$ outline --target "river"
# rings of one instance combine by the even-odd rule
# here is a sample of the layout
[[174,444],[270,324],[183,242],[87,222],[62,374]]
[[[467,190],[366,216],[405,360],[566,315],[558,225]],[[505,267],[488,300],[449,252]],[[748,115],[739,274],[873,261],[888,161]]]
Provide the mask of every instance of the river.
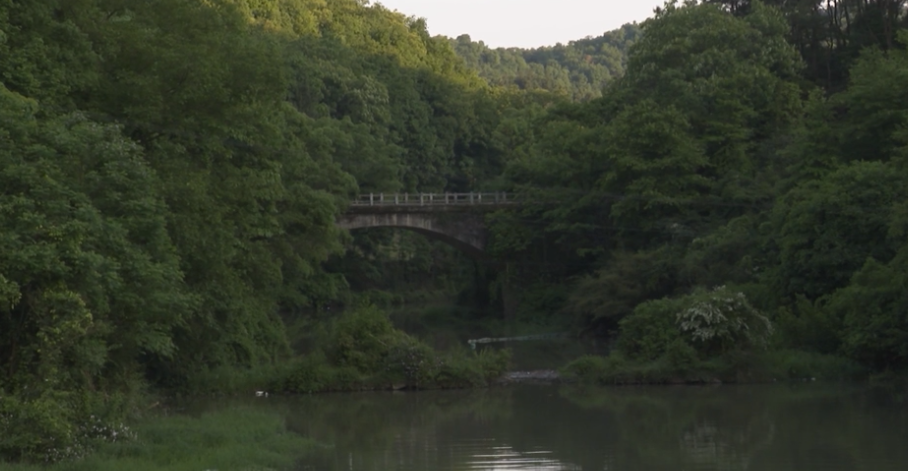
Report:
[[[580,388],[567,386],[519,386],[486,390],[338,394],[256,399],[255,406],[282,413],[289,428],[318,444],[293,469],[323,471],[567,470],[652,471],[748,470],[785,471],[902,471],[908,468],[908,394],[885,389],[812,383],[754,386]],[[208,403],[209,409],[225,406]]]

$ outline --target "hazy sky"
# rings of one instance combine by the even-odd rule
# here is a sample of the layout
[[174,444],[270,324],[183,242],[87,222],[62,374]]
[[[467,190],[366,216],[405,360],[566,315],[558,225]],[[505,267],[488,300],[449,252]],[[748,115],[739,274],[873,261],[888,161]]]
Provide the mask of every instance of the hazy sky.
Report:
[[392,10],[396,10],[407,15],[427,18],[429,33],[455,37],[461,34],[469,34],[474,41],[481,40],[491,47],[535,47],[578,39],[588,36],[596,36],[630,22],[643,20],[651,16],[654,7],[663,5],[663,0],[372,0]]

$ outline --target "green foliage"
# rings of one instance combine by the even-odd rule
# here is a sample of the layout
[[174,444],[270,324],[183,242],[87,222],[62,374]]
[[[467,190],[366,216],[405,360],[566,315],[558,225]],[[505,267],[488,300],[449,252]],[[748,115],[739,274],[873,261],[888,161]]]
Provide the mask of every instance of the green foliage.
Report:
[[868,260],[862,268],[855,273],[849,285],[833,294],[829,302],[829,309],[833,314],[844,320],[843,349],[850,357],[876,369],[891,369],[900,370],[908,366],[908,298],[905,287],[908,282],[908,250],[904,249],[893,261],[885,265],[872,259]]
[[[300,316],[347,297],[348,281],[322,264],[342,251],[349,238],[335,226],[335,217],[357,191],[465,189],[497,168],[501,152],[490,136],[498,121],[498,100],[475,74],[466,69],[445,40],[428,36],[424,22],[357,1],[254,0],[120,2],[40,0],[0,4],[0,376],[0,395],[29,403],[31,395],[85,391],[100,397],[134,393],[142,375],[158,385],[199,392],[242,389],[260,384],[264,376],[249,371],[274,370],[273,377],[285,374],[272,365],[291,356],[281,316]],[[384,366],[363,355],[342,368]],[[62,431],[78,416],[60,414]],[[353,354],[362,344],[337,348]],[[343,369],[336,381],[353,382]]]
[[[3,302],[0,306],[0,392],[19,419],[32,424],[6,436],[11,440],[22,440],[21,453],[5,446],[1,454],[21,459],[62,458],[83,454],[88,446],[80,435],[78,423],[89,423],[87,409],[81,405],[83,392],[89,401],[136,392],[140,357],[166,359],[174,356],[176,330],[182,326],[195,301],[183,285],[179,262],[165,225],[166,210],[157,192],[158,179],[143,159],[140,147],[120,134],[120,128],[91,121],[79,112],[48,119],[32,102],[0,85],[0,133],[8,137],[0,145],[0,213],[0,276]],[[127,410],[122,410],[112,419],[123,420]]]
[[666,349],[665,354],[656,360],[644,361],[634,361],[626,358],[619,352],[614,352],[605,357],[588,355],[575,359],[560,369],[565,378],[587,384],[609,385],[618,384],[670,384],[739,383],[828,380],[835,381],[859,379],[866,376],[867,370],[854,360],[838,355],[827,355],[795,350],[777,350],[761,352],[732,351],[722,356],[705,359],[699,356],[694,348],[682,339],[676,339]]
[[143,471],[165,469],[179,471],[210,469],[241,471],[257,469],[284,469],[289,467],[313,445],[298,434],[287,429],[284,417],[272,411],[263,411],[247,406],[235,406],[215,412],[205,412],[197,416],[183,415],[163,415],[143,419],[130,432],[134,438],[106,444],[90,456],[79,460],[43,466],[12,465],[8,468],[14,471],[48,470],[57,471],[121,470],[126,469]]
[[779,261],[767,280],[775,284],[782,293],[787,295],[802,294],[812,300],[846,285],[854,272],[860,268],[868,257],[883,261],[891,260],[900,243],[888,237],[888,229],[896,202],[904,198],[905,178],[889,165],[881,162],[856,162],[842,167],[819,180],[806,181],[786,194],[773,209],[774,240],[779,250]]
[[560,370],[566,379],[579,381],[584,384],[603,385],[630,384],[673,384],[686,383],[697,384],[718,381],[721,369],[714,363],[700,361],[694,349],[681,339],[676,339],[667,347],[664,355],[657,359],[636,361],[626,357],[620,352],[613,352],[605,357],[590,355],[583,356],[567,364]]
[[482,377],[486,384],[490,384],[502,376],[508,369],[511,359],[511,350],[506,350],[481,349],[476,354],[475,360]]
[[135,432],[123,422],[124,413],[130,409],[133,398],[120,394],[102,398],[87,392],[67,392],[46,390],[38,396],[26,398],[14,396],[0,397],[0,455],[12,460],[49,463],[86,458],[95,448],[106,444],[128,442],[136,438]]
[[780,345],[790,348],[801,348],[822,354],[833,354],[839,351],[842,342],[843,320],[835,315],[822,301],[812,302],[802,295],[799,295],[791,307],[781,307],[777,313],[775,321],[778,328]]
[[866,376],[867,370],[859,363],[852,359],[839,355],[824,354],[809,351],[780,349],[767,354],[768,369],[773,379],[804,380],[812,379],[823,380],[855,380]]
[[470,68],[475,70],[492,85],[513,88],[528,92],[542,90],[577,101],[583,101],[599,97],[603,88],[615,79],[623,75],[626,66],[628,49],[641,37],[641,28],[635,24],[626,24],[620,28],[597,37],[580,39],[563,44],[533,49],[501,48],[491,49],[481,41],[474,42],[469,35],[462,35],[450,40],[454,49]]
[[427,345],[409,337],[405,337],[402,341],[397,342],[389,351],[384,361],[384,374],[393,381],[401,381],[409,387],[418,388],[432,383],[438,374],[441,362],[436,353]]
[[0,400],[0,438],[0,454],[12,460],[56,461],[60,459],[82,457],[86,452],[86,443],[81,443],[76,431],[74,411],[65,405],[68,398],[46,392],[42,397],[29,401],[22,401],[15,397],[5,397]]
[[402,338],[399,331],[394,329],[386,313],[374,307],[366,307],[346,312],[331,326],[325,344],[325,350],[331,362],[341,366],[349,366],[362,371],[375,371],[382,365],[392,349],[397,347]]
[[619,322],[619,335],[617,347],[629,359],[646,361],[658,359],[675,340],[681,338],[681,332],[676,324],[677,315],[687,306],[681,300],[666,298],[658,300],[647,301],[638,305],[634,310],[632,314]]
[[700,358],[706,360],[765,350],[774,329],[772,323],[751,305],[744,294],[721,287],[710,291],[700,291],[684,297],[649,301],[639,304],[632,314],[620,321],[617,349],[627,359],[642,365],[652,364],[655,369],[649,372],[664,380],[669,380],[672,375],[684,375],[700,367]]
[[897,131],[906,125],[905,109],[908,105],[908,98],[893,85],[905,79],[908,73],[908,56],[903,45],[908,43],[905,31],[899,31],[900,47],[887,52],[877,49],[869,49],[863,52],[849,72],[850,87],[833,97],[832,104],[846,111],[836,124],[840,155],[847,161],[863,160],[874,161],[885,161],[893,157],[897,148],[903,144],[898,137]]
[[437,352],[424,343],[393,327],[386,313],[372,306],[345,311],[318,340],[314,352],[293,361],[288,367],[279,369],[271,380],[269,388],[276,391],[303,393],[407,388],[412,389],[477,387],[490,385],[505,373],[510,363],[510,351],[485,349],[478,352],[456,350],[449,352]]
[[581,317],[582,321],[589,322],[604,318],[617,321],[631,314],[637,305],[648,299],[658,298],[669,294],[676,269],[673,265],[672,254],[664,247],[656,250],[632,253],[621,250],[613,252],[609,261],[594,274],[583,277],[575,285],[566,304],[566,309]]
[[[620,318],[618,348],[631,361],[672,363],[664,356],[675,340],[676,367],[691,364],[690,347],[703,362],[720,361],[714,371],[749,370],[741,379],[769,376],[760,348],[805,349],[827,355],[843,354],[872,368],[904,368],[905,352],[896,347],[902,327],[894,285],[901,279],[896,255],[904,249],[905,220],[905,98],[896,84],[906,72],[906,55],[898,38],[907,37],[898,19],[871,6],[854,13],[837,1],[824,20],[805,2],[714,2],[669,2],[641,26],[644,33],[629,50],[624,74],[605,89],[602,97],[580,104],[554,106],[521,132],[530,138],[516,148],[504,171],[509,185],[525,199],[521,210],[495,216],[493,245],[500,253],[526,262],[509,265],[509,279],[532,285],[562,285],[565,278],[573,280],[559,311],[575,315],[586,332],[609,333]],[[706,288],[733,284],[741,294],[710,292]],[[467,50],[468,41],[458,40],[457,48]],[[863,34],[850,27],[860,22]],[[875,45],[857,56],[858,48]],[[769,337],[776,326],[781,335]]]
[[485,348],[477,351],[462,349],[454,350],[438,356],[435,364],[436,372],[433,382],[428,384],[429,387],[454,388],[488,387],[503,376],[511,365],[511,350],[501,350]]
[[765,242],[765,236],[761,233],[760,226],[764,223],[765,215],[759,214],[746,214],[732,219],[709,232],[690,241],[679,267],[678,278],[690,280],[691,284],[701,286],[718,286],[724,284],[742,284],[753,283],[765,269],[765,265],[771,262],[761,250]]
[[701,352],[708,354],[721,354],[732,350],[765,349],[774,331],[772,323],[749,303],[745,295],[722,286],[707,292],[695,293],[685,298],[684,302],[688,307],[677,314],[676,323],[691,343],[699,348]]
[[313,393],[334,390],[338,390],[335,386],[335,378],[336,370],[330,366],[322,355],[314,354],[297,361],[285,376],[280,378],[270,386],[277,391],[297,393]]
[[595,355],[585,355],[571,361],[560,369],[560,372],[568,378],[576,379],[582,382],[594,384],[601,382],[605,382],[607,378],[621,368],[624,358],[617,354],[613,354],[606,357]]
[[679,338],[671,342],[666,349],[663,358],[669,369],[676,372],[685,373],[695,368],[699,362],[697,351],[683,339]]
[[[492,50],[469,39],[431,38],[424,22],[360,0],[250,0],[117,2],[44,0],[0,3],[0,398],[0,456],[30,460],[80,455],[101,437],[87,437],[80,426],[104,409],[104,424],[117,424],[132,412],[145,382],[189,392],[221,392],[263,387],[295,392],[489,384],[508,367],[508,353],[490,351],[441,354],[394,328],[385,314],[373,308],[354,309],[330,322],[323,313],[363,297],[389,306],[417,293],[460,293],[462,302],[483,304],[523,286],[521,322],[563,326],[569,313],[590,333],[620,329],[619,355],[572,366],[609,382],[746,379],[853,368],[850,360],[875,370],[908,368],[904,293],[908,127],[903,83],[908,67],[902,13],[871,2],[856,11],[835,0],[822,16],[806,2],[670,2],[639,28],[629,25],[600,37],[530,51]],[[510,261],[501,272],[482,267],[415,236],[380,230],[349,236],[335,226],[336,217],[358,191],[464,191],[482,188],[519,192],[522,206],[490,216],[490,253]],[[294,360],[282,320],[322,334],[311,355]],[[771,313],[781,333],[774,347],[809,350],[802,359],[763,351],[772,328],[762,313]],[[741,289],[703,290],[728,283]]]

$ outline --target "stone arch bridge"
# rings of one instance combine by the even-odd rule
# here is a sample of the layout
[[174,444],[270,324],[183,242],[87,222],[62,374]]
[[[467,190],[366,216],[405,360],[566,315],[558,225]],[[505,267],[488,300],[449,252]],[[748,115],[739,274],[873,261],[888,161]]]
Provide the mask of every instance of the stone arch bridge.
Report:
[[485,213],[515,204],[508,197],[507,193],[498,192],[494,193],[427,193],[414,194],[402,193],[394,194],[372,193],[362,195],[350,204],[346,212],[338,217],[337,226],[350,230],[375,227],[393,227],[402,228],[421,233],[430,238],[442,241],[454,246],[474,258],[481,258],[486,246],[488,234],[484,219]]

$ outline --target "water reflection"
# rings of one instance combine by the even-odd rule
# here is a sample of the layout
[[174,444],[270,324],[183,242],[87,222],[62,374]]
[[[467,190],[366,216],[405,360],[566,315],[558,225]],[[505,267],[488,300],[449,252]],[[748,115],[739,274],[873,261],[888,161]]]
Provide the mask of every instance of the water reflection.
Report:
[[261,406],[281,409],[291,429],[318,442],[320,446],[301,463],[298,469],[368,471],[407,470],[434,471],[479,470],[740,471],[902,471],[908,463],[908,407],[891,393],[844,386],[802,385],[798,386],[677,387],[592,389],[533,387],[464,392],[380,393],[312,396],[268,401]]
[[552,452],[545,450],[526,451],[520,452],[507,445],[498,445],[493,441],[481,441],[473,445],[463,444],[456,447],[457,453],[462,454],[466,465],[466,469],[485,470],[525,470],[548,471],[563,471],[578,470],[581,468],[571,465],[562,463],[551,457]]

